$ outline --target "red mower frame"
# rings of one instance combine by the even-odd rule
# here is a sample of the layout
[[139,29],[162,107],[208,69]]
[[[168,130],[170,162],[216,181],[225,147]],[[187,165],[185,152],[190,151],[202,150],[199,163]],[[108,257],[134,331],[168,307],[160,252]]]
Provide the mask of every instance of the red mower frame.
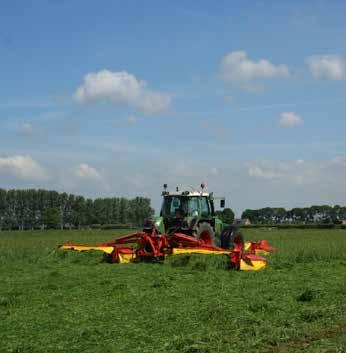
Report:
[[[230,268],[240,269],[242,259],[249,264],[252,261],[266,261],[266,258],[257,255],[256,252],[259,250],[268,253],[276,250],[269,245],[267,241],[263,240],[259,242],[251,242],[247,250],[244,252],[244,245],[238,241],[234,243],[232,249],[225,249],[212,245],[208,242],[201,239],[197,239],[189,235],[181,233],[159,234],[157,230],[153,228],[152,232],[148,233],[143,231],[119,237],[112,241],[102,243],[94,246],[95,250],[99,247],[113,247],[113,251],[109,254],[110,262],[115,263],[121,262],[120,255],[132,255],[136,260],[145,261],[163,261],[165,256],[172,255],[174,249],[179,248],[190,249],[195,252],[207,250],[213,253],[226,254],[229,258],[229,262]],[[67,243],[59,245],[73,249],[73,247],[82,246],[81,244],[73,243]]]

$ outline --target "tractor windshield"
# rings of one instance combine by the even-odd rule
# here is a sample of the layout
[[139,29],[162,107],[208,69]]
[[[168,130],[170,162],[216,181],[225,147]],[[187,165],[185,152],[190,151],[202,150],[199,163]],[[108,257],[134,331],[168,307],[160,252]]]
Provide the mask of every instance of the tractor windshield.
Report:
[[162,208],[161,210],[161,214],[166,217],[175,217],[177,218],[187,216],[194,216],[196,217],[200,215],[199,197],[195,197],[177,196],[165,196],[163,202]]

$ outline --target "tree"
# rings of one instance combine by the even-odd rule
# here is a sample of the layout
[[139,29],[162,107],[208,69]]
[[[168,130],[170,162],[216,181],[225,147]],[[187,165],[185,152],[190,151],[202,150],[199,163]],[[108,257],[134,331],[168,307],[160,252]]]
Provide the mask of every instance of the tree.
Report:
[[[150,204],[150,199],[139,197],[130,200],[125,198],[99,198],[95,200],[87,199],[83,197],[65,193],[61,193],[39,189],[19,190],[8,190],[0,189],[0,229],[33,229],[39,227],[46,226],[55,228],[59,224],[61,229],[67,226],[80,228],[81,226],[95,224],[133,224],[140,225],[153,214],[153,210]],[[58,215],[55,214],[58,209]]]
[[234,212],[229,208],[225,208],[221,211],[220,211],[217,213],[219,217],[224,223],[229,224],[233,224],[235,216]]
[[86,205],[84,197],[80,196],[77,196],[74,201],[73,205],[72,206],[72,218],[74,225],[80,229],[82,225],[86,224],[85,223],[85,215]]
[[93,200],[91,199],[87,199],[85,203],[85,224],[89,226],[93,224],[94,222],[94,207]]
[[286,214],[286,210],[283,208],[277,208],[273,209],[273,223],[281,223],[285,220]]
[[44,213],[44,222],[47,228],[50,229],[54,229],[58,228],[59,225],[61,220],[60,215],[59,209],[55,208],[47,208]]
[[94,213],[94,218],[93,223],[100,224],[106,224],[105,211],[104,199],[100,198],[96,198],[93,203]]
[[141,197],[136,197],[135,199],[131,200],[130,199],[129,221],[134,225],[142,226],[147,219],[151,216],[153,215],[154,211],[151,207],[150,204],[150,199]]
[[8,190],[7,193],[7,207],[5,213],[5,223],[7,228],[12,229],[18,228],[17,215],[17,195],[16,190]]
[[243,219],[249,219],[251,223],[255,223],[253,224],[259,223],[258,217],[257,213],[258,214],[257,210],[246,209],[242,214],[241,217]]
[[0,189],[0,232],[5,225],[5,214],[7,207],[7,194],[6,190],[2,189]]
[[130,216],[131,211],[130,207],[129,200],[124,198],[121,198],[120,201],[120,219],[123,224],[126,224],[130,222],[131,220],[129,216]]
[[40,220],[39,198],[39,193],[34,189],[29,189],[31,190],[27,190],[26,196],[27,202],[27,207],[26,226],[27,228],[34,229],[39,224]]
[[68,194],[66,193],[61,193],[63,194],[59,194],[59,199],[58,206],[60,214],[60,220],[61,218],[60,226],[61,230],[65,228],[64,227],[67,222],[68,216]]

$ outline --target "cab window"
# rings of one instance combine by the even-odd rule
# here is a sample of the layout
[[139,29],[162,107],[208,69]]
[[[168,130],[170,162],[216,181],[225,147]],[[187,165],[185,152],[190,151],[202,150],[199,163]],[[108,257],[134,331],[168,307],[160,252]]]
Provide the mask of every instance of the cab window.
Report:
[[165,197],[163,202],[161,214],[165,216],[170,216],[174,217],[178,211],[183,216],[186,212],[186,203],[184,199],[179,196],[171,196],[169,197]]
[[210,213],[209,203],[207,198],[205,197],[201,197],[200,199],[200,203],[201,215],[204,216],[208,216]]
[[199,214],[198,198],[196,197],[189,197],[188,200],[188,214],[192,216],[198,216]]

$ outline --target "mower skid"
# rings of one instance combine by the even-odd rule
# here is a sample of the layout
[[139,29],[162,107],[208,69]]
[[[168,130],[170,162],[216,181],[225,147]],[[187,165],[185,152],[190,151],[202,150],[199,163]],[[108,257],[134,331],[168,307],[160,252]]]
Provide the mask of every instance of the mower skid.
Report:
[[136,258],[136,253],[133,249],[129,247],[125,247],[115,246],[113,251],[111,255],[111,262],[114,263],[119,263],[121,264],[134,262]]
[[223,249],[221,250],[220,250],[204,248],[194,247],[196,248],[174,248],[171,255],[190,254],[194,254],[213,255],[229,255],[231,251]]
[[116,246],[112,254],[112,262],[115,262],[121,264],[127,264],[136,260],[136,252],[131,248]]
[[243,255],[240,261],[240,265],[239,270],[246,271],[256,271],[261,270],[265,268],[267,263],[267,259],[261,256],[248,254],[249,255]]
[[59,246],[58,247],[58,248],[66,250],[86,251],[93,250],[101,251],[107,254],[111,254],[113,252],[114,248],[115,247],[109,246],[96,245],[92,246],[79,244],[66,243]]

